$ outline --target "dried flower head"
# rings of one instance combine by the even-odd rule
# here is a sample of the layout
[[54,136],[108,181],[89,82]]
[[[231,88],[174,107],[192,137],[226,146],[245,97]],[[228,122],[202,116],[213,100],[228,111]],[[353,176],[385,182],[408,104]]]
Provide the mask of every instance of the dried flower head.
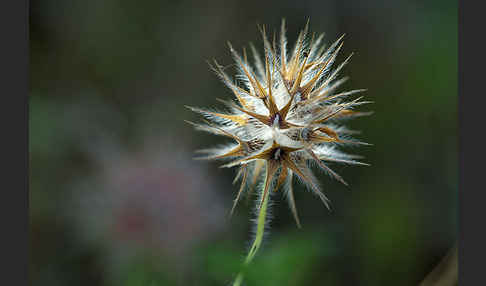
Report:
[[343,44],[341,37],[326,49],[322,42],[324,34],[308,36],[308,23],[300,33],[293,49],[288,52],[285,31],[285,21],[282,21],[280,37],[278,45],[275,34],[271,43],[267,37],[265,28],[261,29],[264,45],[263,61],[256,49],[251,45],[255,65],[251,67],[245,49],[242,56],[229,46],[239,72],[234,80],[225,72],[224,68],[215,61],[211,68],[234,94],[237,101],[223,101],[229,108],[228,113],[192,107],[188,108],[205,116],[205,124],[192,123],[196,129],[231,138],[234,143],[216,148],[201,150],[205,155],[201,159],[226,159],[231,160],[222,167],[240,167],[234,182],[241,178],[241,185],[233,205],[232,212],[245,189],[251,189],[265,171],[265,181],[261,196],[260,207],[271,188],[276,191],[283,187],[296,222],[300,226],[293,194],[292,181],[294,175],[298,178],[329,207],[327,198],[322,192],[316,179],[311,170],[313,164],[344,184],[344,180],[326,164],[330,162],[361,165],[367,164],[356,161],[358,156],[347,154],[337,149],[340,145],[365,144],[350,137],[354,132],[337,123],[342,119],[364,115],[369,113],[355,111],[354,107],[368,102],[360,101],[361,97],[350,101],[345,101],[349,96],[364,91],[362,89],[336,93],[337,88],[345,82],[346,78],[337,79],[338,74],[348,61],[350,57],[334,69],[332,67]]

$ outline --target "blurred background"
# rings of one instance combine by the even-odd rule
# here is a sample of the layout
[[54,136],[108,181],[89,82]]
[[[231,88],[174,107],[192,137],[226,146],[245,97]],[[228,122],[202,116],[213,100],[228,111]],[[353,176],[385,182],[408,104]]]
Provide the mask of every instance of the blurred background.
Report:
[[365,98],[375,102],[359,109],[376,113],[347,122],[350,128],[363,131],[358,138],[375,145],[347,151],[363,155],[371,167],[334,166],[349,184],[349,188],[322,175],[320,181],[332,203],[332,212],[301,186],[296,185],[296,201],[303,229],[297,228],[285,201],[277,196],[270,233],[246,279],[248,285],[416,285],[428,274],[455,243],[457,235],[458,154],[457,147],[457,1],[222,1],[174,1],[82,0],[63,1],[45,0],[30,2],[30,19],[30,277],[32,285],[229,285],[236,273],[251,240],[253,199],[243,199],[232,219],[227,217],[238,187],[231,184],[236,170],[218,169],[218,163],[192,160],[194,150],[225,142],[221,138],[194,131],[184,120],[196,121],[199,117],[183,106],[223,107],[215,98],[231,98],[231,93],[209,69],[206,61],[214,58],[224,65],[233,64],[226,41],[240,50],[251,41],[261,48],[262,44],[257,24],[265,24],[270,31],[278,31],[282,17],[286,17],[289,43],[293,43],[309,17],[311,32],[326,32],[325,42],[331,43],[345,32],[344,46],[338,62],[354,51],[354,56],[341,74],[351,77],[341,90],[366,88]]

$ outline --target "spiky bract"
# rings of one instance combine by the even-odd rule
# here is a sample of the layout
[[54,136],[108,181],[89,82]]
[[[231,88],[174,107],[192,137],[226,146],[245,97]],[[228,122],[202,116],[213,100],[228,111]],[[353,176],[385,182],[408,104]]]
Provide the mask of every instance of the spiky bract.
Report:
[[327,198],[322,192],[316,179],[311,170],[311,166],[315,165],[336,179],[345,184],[344,180],[326,164],[330,162],[350,164],[367,165],[357,161],[358,156],[350,155],[338,150],[339,145],[358,144],[365,144],[350,137],[354,132],[337,123],[342,119],[369,114],[355,111],[354,107],[369,102],[359,101],[362,97],[349,101],[345,101],[349,96],[362,91],[362,89],[336,93],[337,88],[345,82],[346,78],[337,79],[339,73],[350,57],[334,69],[332,67],[343,44],[341,37],[327,48],[322,44],[323,34],[308,36],[308,24],[300,33],[293,49],[288,52],[285,26],[285,21],[282,21],[280,37],[278,43],[275,34],[271,43],[267,37],[265,28],[261,29],[264,45],[264,53],[263,60],[252,44],[251,46],[255,66],[249,65],[246,49],[241,56],[229,43],[230,50],[236,62],[238,73],[234,81],[216,61],[210,66],[236,97],[236,101],[222,101],[228,106],[229,112],[220,112],[192,107],[188,108],[205,116],[205,124],[192,123],[196,129],[231,138],[234,144],[199,151],[205,154],[201,159],[230,159],[223,167],[239,166],[239,170],[235,182],[241,178],[241,185],[233,205],[232,212],[245,189],[251,190],[261,175],[265,174],[265,184],[261,197],[261,203],[269,191],[283,188],[296,222],[300,226],[294,199],[292,184],[293,175],[297,177],[329,207]]

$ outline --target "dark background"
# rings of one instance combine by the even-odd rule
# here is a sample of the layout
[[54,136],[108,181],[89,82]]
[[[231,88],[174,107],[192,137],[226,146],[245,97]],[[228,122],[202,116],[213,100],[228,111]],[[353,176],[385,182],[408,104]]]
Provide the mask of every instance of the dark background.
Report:
[[247,278],[249,285],[415,285],[425,277],[455,243],[457,234],[457,3],[453,1],[249,1],[93,1],[45,1],[30,2],[30,173],[30,278],[33,285],[224,285],[231,281],[242,260],[251,237],[253,202],[243,199],[231,221],[226,217],[238,187],[230,185],[235,171],[219,169],[217,163],[192,161],[193,150],[224,142],[219,138],[194,131],[183,120],[198,120],[184,105],[222,107],[215,98],[229,98],[231,94],[208,68],[206,61],[213,58],[225,65],[233,64],[225,41],[240,49],[251,41],[261,48],[261,39],[256,24],[264,24],[272,31],[279,30],[281,18],[286,17],[289,43],[293,43],[309,17],[311,31],[326,33],[325,41],[329,44],[345,32],[345,41],[339,60],[354,52],[353,57],[342,73],[351,77],[342,89],[366,88],[365,98],[375,102],[361,109],[374,111],[374,115],[349,121],[350,128],[364,131],[358,137],[375,145],[350,150],[364,156],[370,167],[340,166],[334,167],[350,184],[349,189],[325,176],[319,177],[326,194],[331,200],[333,212],[329,212],[314,196],[297,186],[296,199],[303,228],[297,229],[285,201],[279,199],[274,207],[270,233]]

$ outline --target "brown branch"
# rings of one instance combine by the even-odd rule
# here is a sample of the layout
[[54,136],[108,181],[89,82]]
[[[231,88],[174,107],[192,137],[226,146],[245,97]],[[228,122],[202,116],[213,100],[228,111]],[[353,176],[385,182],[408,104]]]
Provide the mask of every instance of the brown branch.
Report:
[[453,286],[458,285],[458,249],[457,242],[454,246],[441,261],[426,277],[418,286]]

